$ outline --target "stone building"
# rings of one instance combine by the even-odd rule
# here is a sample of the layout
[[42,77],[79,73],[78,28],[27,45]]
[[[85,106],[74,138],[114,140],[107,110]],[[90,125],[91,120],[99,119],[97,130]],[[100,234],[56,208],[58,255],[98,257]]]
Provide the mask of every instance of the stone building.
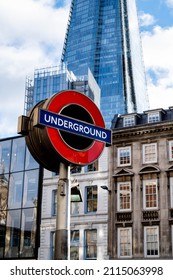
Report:
[[108,243],[108,252],[110,259],[123,259],[128,258],[135,259],[152,258],[169,259],[173,257],[173,106],[166,110],[158,109],[146,111],[141,114],[116,115],[112,121],[113,137],[113,144],[110,148],[109,169],[109,200]]
[[[108,193],[105,189],[108,183],[108,177],[107,162],[108,152],[106,147],[100,158],[94,163],[84,167],[77,167],[71,170],[71,179],[74,179],[78,181],[82,198],[82,202],[71,202],[70,213],[70,259],[73,260],[90,260],[92,259],[97,260],[108,259],[107,251],[108,215]],[[58,175],[51,172],[45,169],[44,172],[43,186],[41,224],[40,231],[41,229],[41,234],[39,254],[38,258],[42,260],[53,259],[54,257],[54,242],[56,226],[57,193]]]

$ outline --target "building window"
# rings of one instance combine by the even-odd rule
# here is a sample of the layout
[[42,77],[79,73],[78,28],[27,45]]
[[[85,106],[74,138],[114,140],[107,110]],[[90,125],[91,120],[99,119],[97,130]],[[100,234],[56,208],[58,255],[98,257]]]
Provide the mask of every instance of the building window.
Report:
[[97,186],[87,186],[86,189],[86,211],[87,213],[92,212],[96,212],[97,210],[97,197],[98,199],[97,192]]
[[97,257],[97,230],[95,229],[91,229],[93,230],[85,230],[85,259],[96,259]]
[[148,209],[154,209],[158,208],[158,193],[157,180],[144,180],[143,183],[143,206],[145,210]]
[[123,117],[123,126],[125,127],[134,126],[135,124],[135,116],[129,116],[127,117]]
[[77,173],[81,173],[82,167],[80,166],[73,166],[70,171],[71,173],[72,174]]
[[54,254],[55,250],[54,252],[55,248],[55,231],[51,231],[53,232],[50,232],[50,260],[53,260],[54,258]]
[[95,162],[84,167],[84,171],[87,172],[98,171],[98,161],[95,161]]
[[131,210],[131,186],[130,182],[122,182],[118,183],[117,202],[118,210],[119,211],[127,211]]
[[127,166],[131,165],[131,147],[130,146],[126,147],[118,148],[118,166]]
[[5,229],[6,231],[5,226],[4,224],[0,224],[0,258],[2,258],[4,253],[5,243]]
[[23,203],[25,206],[26,207],[31,207],[36,206],[37,202],[38,184],[38,179],[39,173],[38,175],[38,170],[30,170],[25,172],[24,181],[25,181],[23,195]]
[[52,172],[52,177],[58,176],[59,174],[59,172]]
[[149,258],[150,257],[158,257],[159,255],[159,230],[158,226],[146,226],[148,227],[144,227],[144,256]]
[[71,230],[71,236],[70,251],[70,260],[79,260],[79,230]]
[[170,177],[170,208],[173,208],[173,177]]
[[20,250],[22,258],[23,257],[28,258],[33,256],[33,254],[35,247],[35,242],[34,242],[36,235],[36,212],[34,208],[28,208],[23,210],[22,215],[21,234]]
[[57,212],[57,190],[53,190],[52,193],[52,215],[55,216]]
[[118,228],[118,257],[121,258],[127,258],[132,257],[132,228]]
[[169,141],[169,160],[172,161],[173,159],[173,141]]
[[159,122],[160,120],[160,116],[159,112],[151,112],[153,113],[148,113],[148,123],[150,123]]
[[147,164],[150,163],[156,163],[157,161],[157,144],[155,143],[151,143],[153,144],[144,144],[143,147],[143,163]]
[[21,222],[21,209],[13,210],[15,209],[8,211],[7,218],[6,228],[6,232],[5,251],[5,257],[8,258],[18,258],[19,254],[20,239],[21,233],[20,220]]

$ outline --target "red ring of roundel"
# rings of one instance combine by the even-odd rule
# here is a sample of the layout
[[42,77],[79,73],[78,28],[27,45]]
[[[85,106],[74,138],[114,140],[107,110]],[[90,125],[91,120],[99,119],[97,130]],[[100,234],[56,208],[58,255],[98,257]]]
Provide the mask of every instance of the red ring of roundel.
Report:
[[[91,163],[98,159],[104,148],[105,144],[101,142],[93,140],[93,144],[87,149],[83,151],[74,149],[68,146],[63,140],[58,130],[53,128],[47,127],[47,133],[50,140],[54,148],[58,153],[62,157],[67,161],[74,164],[81,165],[86,165]],[[63,91],[56,94],[51,98],[49,103],[46,108],[47,110],[58,114],[65,107],[72,104],[76,104],[83,107],[91,116],[95,125],[104,128],[105,126],[103,118],[99,110],[93,101],[83,94],[75,91]]]

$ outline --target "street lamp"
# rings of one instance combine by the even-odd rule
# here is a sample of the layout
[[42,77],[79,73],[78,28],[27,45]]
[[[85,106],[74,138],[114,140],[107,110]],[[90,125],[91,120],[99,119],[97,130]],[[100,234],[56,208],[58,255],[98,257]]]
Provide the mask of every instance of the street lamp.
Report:
[[71,190],[71,202],[82,202],[82,198],[81,193],[78,187],[72,187]]

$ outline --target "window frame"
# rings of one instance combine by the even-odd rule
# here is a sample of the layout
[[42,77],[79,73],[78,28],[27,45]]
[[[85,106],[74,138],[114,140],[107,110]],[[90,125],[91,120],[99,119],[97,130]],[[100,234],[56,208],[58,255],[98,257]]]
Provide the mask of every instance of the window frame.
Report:
[[[76,230],[70,230],[70,260],[79,260],[79,249],[80,235],[80,231],[75,229]],[[75,257],[74,255],[75,252]]]
[[[118,182],[117,187],[117,211],[120,212],[124,212],[131,211],[131,182],[129,181],[125,181],[127,182]],[[130,203],[130,207],[128,208],[121,208],[121,196],[120,198],[121,193],[120,189],[120,185],[130,185],[128,186],[129,188],[130,200],[129,205]],[[125,201],[123,201],[123,206],[125,203]],[[126,204],[128,203],[127,201]]]
[[[157,225],[153,226],[145,226],[144,229],[144,257],[147,258],[158,258],[159,256],[159,244],[160,246],[159,241],[159,226]],[[149,240],[147,244],[147,229],[156,229],[156,233],[155,235],[157,238],[158,239],[154,242],[158,244],[157,245],[158,254],[150,255],[148,255],[147,250],[147,245],[149,242]],[[154,241],[150,241],[150,242],[152,246],[150,247],[154,247],[153,246]]]
[[94,172],[99,171],[98,168],[99,168],[98,165],[98,160],[95,161],[95,162],[85,166],[84,168],[84,172],[86,173],[90,172]]
[[170,208],[173,208],[173,177],[170,177],[169,180],[170,180],[169,185],[170,183]]
[[55,190],[52,190],[52,211],[51,212],[52,216],[56,216],[57,210],[57,189],[53,189]]
[[123,119],[123,127],[128,127],[136,125],[135,124],[135,116],[124,116]]
[[148,118],[147,116],[148,122],[149,123],[153,123],[161,121],[160,120],[160,112],[158,111],[154,111],[156,112],[152,112],[148,113]]
[[49,257],[51,261],[52,260],[54,259],[55,249],[55,231],[50,231],[50,253],[49,251],[50,255]]
[[[173,161],[173,140],[172,140],[170,141],[169,142],[169,161]],[[171,150],[172,150],[172,151],[171,152]]]
[[[146,210],[151,210],[158,209],[158,179],[145,179],[147,180],[143,180],[143,209]],[[154,192],[148,195],[152,196],[150,195],[154,196],[155,194],[156,198],[156,206],[154,207],[147,207],[146,205],[148,200],[146,200],[146,187],[147,183],[151,183],[149,182],[156,182],[156,188],[155,186],[156,191],[154,195]]]
[[[118,160],[118,165],[119,167],[126,166],[131,166],[131,160],[132,162],[131,156],[132,158],[131,146],[126,146],[124,147],[119,147],[117,148]],[[128,150],[129,154],[129,162],[127,163],[121,163],[121,159],[120,161],[121,157],[120,155],[123,149],[124,151],[125,149]],[[126,158],[128,157],[127,155]]]
[[[119,227],[118,230],[117,246],[117,252],[118,258],[132,258],[132,227]],[[128,255],[121,255],[121,243],[122,245],[120,238],[121,240],[122,235],[121,237],[121,231],[126,231],[124,230],[128,231],[127,230],[129,231],[129,235],[130,241],[131,242],[127,243],[124,242],[124,248],[128,246],[128,244],[130,244],[130,254]],[[126,249],[127,251],[127,248]]]
[[[143,144],[142,146],[142,150],[143,156],[142,154],[143,164],[157,163],[157,153],[158,155],[157,150],[157,143],[149,143],[147,144]],[[149,147],[154,146],[155,148],[155,159],[153,160],[146,160],[146,156],[149,155],[153,154],[151,153],[146,154],[145,148],[148,146],[148,147],[151,146]]]
[[[84,240],[84,246],[85,250],[84,251],[85,260],[96,260],[97,258],[97,229],[85,229],[84,234],[85,239]],[[94,244],[90,245],[89,246],[89,241],[87,244],[87,233],[90,232],[94,232],[95,235],[96,233],[96,239],[93,241],[95,241]],[[96,252],[96,256],[92,257],[87,257],[87,249],[90,247],[94,247]],[[92,244],[93,239],[90,241]]]
[[[96,213],[98,210],[98,187],[97,185],[94,185],[90,186],[86,186],[85,189],[86,198],[85,201],[85,212],[87,215],[87,213],[91,214],[92,213]],[[90,198],[92,199],[88,198],[88,189],[91,188],[92,194],[92,198]],[[91,211],[87,210],[89,209],[88,203],[89,205],[89,201],[93,202],[92,203],[92,208],[91,206],[92,210]],[[94,198],[93,191],[94,188],[96,188],[96,198]],[[93,210],[95,206],[94,207],[95,202],[96,200],[96,210]]]

